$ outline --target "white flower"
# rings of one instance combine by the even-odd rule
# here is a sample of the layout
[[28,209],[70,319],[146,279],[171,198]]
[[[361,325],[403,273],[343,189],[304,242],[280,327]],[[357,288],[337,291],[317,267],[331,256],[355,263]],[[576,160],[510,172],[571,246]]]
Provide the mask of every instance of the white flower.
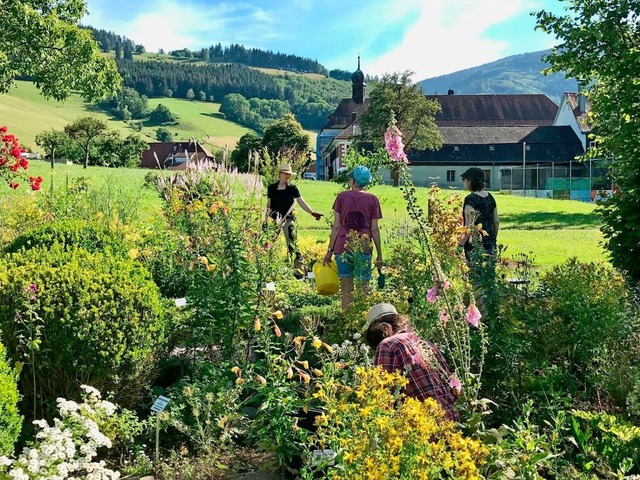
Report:
[[357,332],[353,334],[353,339],[355,340],[359,340],[361,337],[361,333]]
[[5,456],[0,456],[0,467],[5,466],[9,466],[14,463],[14,460],[11,459]]

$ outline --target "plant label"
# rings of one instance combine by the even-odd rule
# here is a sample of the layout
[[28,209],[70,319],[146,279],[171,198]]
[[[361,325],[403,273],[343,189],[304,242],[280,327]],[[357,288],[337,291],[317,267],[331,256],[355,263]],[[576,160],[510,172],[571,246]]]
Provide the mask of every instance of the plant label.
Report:
[[151,407],[151,411],[158,413],[162,412],[170,401],[170,399],[164,396],[159,396],[155,401]]

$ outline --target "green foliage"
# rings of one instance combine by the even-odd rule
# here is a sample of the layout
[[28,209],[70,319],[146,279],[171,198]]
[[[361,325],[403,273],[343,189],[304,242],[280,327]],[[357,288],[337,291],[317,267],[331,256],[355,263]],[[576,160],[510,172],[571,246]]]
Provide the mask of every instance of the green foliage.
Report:
[[156,140],[160,142],[171,142],[172,140],[172,136],[171,131],[164,127],[161,127],[156,130]]
[[112,253],[122,255],[127,253],[123,240],[113,233],[108,227],[79,220],[70,219],[41,226],[30,230],[20,235],[4,249],[6,253],[15,253],[21,250],[27,250],[35,248],[49,249],[57,244],[66,250],[71,250],[79,248],[92,252],[101,252]]
[[4,455],[8,456],[12,454],[21,429],[22,419],[18,409],[18,402],[20,398],[17,382],[18,375],[10,365],[6,356],[6,351],[4,345],[0,342],[0,456]]
[[158,104],[155,109],[151,112],[149,116],[149,120],[153,123],[159,125],[164,125],[173,124],[178,120],[177,116],[170,111],[169,108],[162,104]]
[[106,122],[96,117],[89,116],[80,118],[64,127],[64,131],[76,144],[82,151],[84,155],[84,168],[87,168],[89,163],[90,147],[96,142],[98,138],[106,133],[108,128]]
[[589,412],[577,410],[573,410],[571,420],[572,436],[567,439],[576,447],[575,461],[584,471],[596,473],[599,478],[620,478],[631,473],[636,474],[640,473],[640,427],[634,425],[613,415],[601,412]]
[[256,154],[262,150],[262,139],[253,133],[249,132],[242,136],[238,141],[235,148],[231,154],[231,163],[238,168],[239,172],[246,172],[250,171],[250,165],[252,162],[253,155]]
[[[61,396],[67,397],[78,392],[79,383],[91,383],[106,391],[111,391],[115,400],[124,405],[132,405],[142,397],[154,375],[158,356],[164,352],[167,332],[165,308],[157,289],[148,272],[137,263],[104,253],[90,253],[83,249],[65,249],[58,244],[5,255],[2,259],[0,282],[0,326],[7,349],[13,359],[22,348],[16,338],[14,316],[28,310],[35,300],[35,312],[43,321],[41,345],[35,357],[35,364],[39,397],[46,402]],[[21,380],[21,390],[29,400],[34,393],[32,381],[24,376]],[[38,288],[34,298],[27,298],[21,294],[27,282]],[[53,406],[48,402],[44,408]]]
[[376,147],[384,146],[384,134],[394,114],[397,126],[403,134],[405,148],[426,149],[436,150],[442,146],[442,139],[435,123],[435,116],[440,110],[440,105],[435,101],[426,99],[420,86],[412,82],[411,78],[412,72],[385,74],[370,95],[370,105],[362,115],[360,120],[361,132],[359,143],[371,142]]
[[121,80],[113,60],[101,55],[95,42],[89,32],[78,27],[78,23],[87,12],[85,3],[72,0],[54,1],[24,1],[1,2],[0,7],[0,24],[3,34],[0,40],[0,89],[5,94],[18,76],[30,77],[42,91],[45,96],[61,100],[68,98],[73,91],[79,91],[86,100],[92,101],[114,93],[120,86]]
[[283,150],[291,150],[297,153],[297,155],[305,155],[309,148],[309,137],[303,130],[300,124],[293,115],[289,114],[271,124],[264,132],[262,143],[269,153],[273,158],[277,157]]
[[198,365],[198,371],[190,378],[183,378],[168,389],[168,394],[172,400],[167,409],[167,416],[163,420],[176,429],[185,437],[196,453],[201,454],[211,452],[216,448],[235,439],[238,435],[243,433],[245,426],[243,420],[243,416],[240,412],[242,387],[235,383],[236,377],[231,371],[232,365],[225,363],[210,363],[206,362]]
[[41,132],[34,138],[37,145],[44,149],[45,153],[51,158],[51,168],[54,168],[56,155],[57,150],[70,140],[68,136],[64,132],[53,129]]
[[602,229],[614,266],[626,271],[636,280],[640,279],[640,263],[636,260],[640,255],[640,212],[637,207],[640,200],[640,157],[637,153],[640,148],[639,97],[637,86],[637,72],[640,67],[640,59],[637,54],[638,16],[637,5],[632,1],[626,0],[614,3],[603,0],[578,0],[565,3],[568,14],[559,16],[543,10],[537,13],[537,28],[556,37],[561,42],[545,59],[551,63],[550,71],[564,71],[568,77],[579,79],[581,88],[591,101],[591,109],[588,119],[598,147],[587,153],[593,157],[608,158],[613,157],[614,165],[611,172],[616,188],[616,194],[602,204],[601,213],[605,223]]

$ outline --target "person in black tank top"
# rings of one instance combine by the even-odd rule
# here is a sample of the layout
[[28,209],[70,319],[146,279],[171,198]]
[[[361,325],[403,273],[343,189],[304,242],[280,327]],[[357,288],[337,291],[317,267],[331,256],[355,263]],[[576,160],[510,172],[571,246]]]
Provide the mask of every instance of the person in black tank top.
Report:
[[[491,255],[495,255],[497,247],[497,238],[499,227],[499,220],[496,201],[492,195],[484,189],[485,185],[484,172],[480,169],[472,166],[461,175],[466,190],[472,192],[465,197],[463,205],[463,217],[465,226],[476,225],[482,224],[482,229],[488,235],[482,235],[479,239],[482,245],[483,253]],[[465,233],[459,238],[458,247],[464,250],[467,260],[470,260],[471,254],[474,248],[472,235]]]

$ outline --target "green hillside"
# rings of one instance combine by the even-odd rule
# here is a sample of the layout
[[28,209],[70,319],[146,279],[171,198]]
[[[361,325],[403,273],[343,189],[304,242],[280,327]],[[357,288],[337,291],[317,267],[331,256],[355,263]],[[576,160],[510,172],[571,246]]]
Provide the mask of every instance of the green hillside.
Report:
[[[0,124],[8,126],[10,132],[18,137],[21,144],[35,151],[40,151],[35,144],[35,136],[42,131],[53,128],[59,130],[78,117],[92,115],[103,119],[108,122],[109,128],[119,131],[126,135],[134,132],[129,125],[86,103],[78,95],[74,95],[66,102],[62,103],[44,98],[32,83],[19,80],[9,94],[0,95]],[[207,134],[211,137],[214,147],[223,149],[226,144],[231,151],[240,137],[251,130],[236,123],[227,120],[219,112],[220,103],[201,102],[170,98],[153,98],[148,100],[150,109],[154,109],[161,102],[180,118],[177,125],[167,127],[174,135],[175,141],[186,140],[196,138],[208,145]],[[139,134],[148,141],[155,141],[157,126],[145,125]],[[316,132],[307,131],[310,137],[310,147],[315,148]]]
[[[134,132],[126,123],[115,119],[83,101],[79,96],[74,95],[66,102],[62,103],[44,98],[33,84],[19,81],[9,94],[0,95],[0,124],[8,126],[10,131],[20,139],[21,144],[37,150],[34,139],[39,132],[52,128],[61,130],[68,123],[81,116],[92,115],[106,120],[111,128],[128,135]],[[149,106],[153,109],[160,103],[164,104],[173,112],[179,116],[179,125],[167,127],[174,135],[176,141],[192,138],[204,139],[208,133],[213,139],[213,143],[223,148],[225,144],[233,148],[238,138],[251,130],[226,120],[219,112],[219,104],[167,98],[149,100]],[[145,125],[140,135],[149,141],[155,141],[155,132],[158,127]]]

